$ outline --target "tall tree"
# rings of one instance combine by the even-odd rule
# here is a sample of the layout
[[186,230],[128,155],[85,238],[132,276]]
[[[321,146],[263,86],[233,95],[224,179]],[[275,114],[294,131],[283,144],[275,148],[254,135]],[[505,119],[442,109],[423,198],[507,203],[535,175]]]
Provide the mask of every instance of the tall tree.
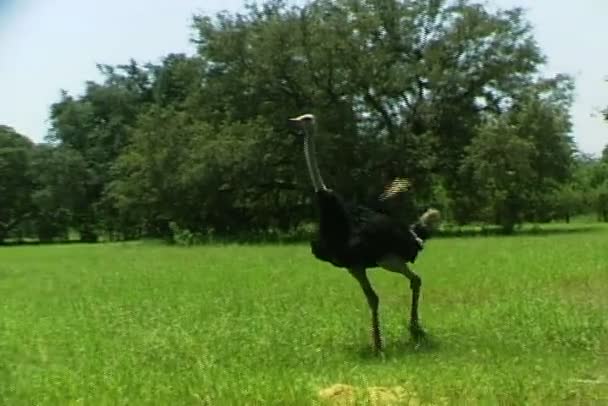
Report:
[[469,195],[468,205],[469,213],[480,213],[469,220],[483,219],[491,223],[500,224],[506,232],[511,232],[516,224],[520,221],[525,205],[530,199],[533,188],[533,158],[536,152],[533,143],[519,136],[514,127],[504,120],[496,119],[490,121],[482,127],[478,135],[466,149],[467,157],[463,162],[460,171],[462,177],[469,179],[476,185],[476,193]]
[[9,232],[31,215],[32,207],[31,199],[32,181],[29,175],[29,167],[33,144],[28,138],[18,133],[13,128],[0,124],[0,243],[7,237]]
[[32,223],[40,241],[49,241],[57,237],[67,240],[70,227],[77,229],[81,226],[77,216],[88,203],[86,199],[87,182],[91,177],[87,175],[87,164],[81,154],[77,151],[64,145],[56,146],[45,144],[36,145],[33,153],[30,171],[33,184],[32,201],[34,208]]
[[130,64],[116,67],[102,65],[98,67],[104,78],[103,84],[88,82],[83,96],[75,98],[62,91],[62,99],[51,106],[51,131],[47,138],[49,142],[57,143],[74,150],[81,154],[87,164],[87,170],[81,173],[85,187],[84,202],[76,208],[74,214],[82,241],[95,241],[98,237],[99,228],[104,208],[100,206],[103,191],[110,180],[110,169],[113,162],[120,154],[125,145],[129,143],[129,127],[136,120],[139,110],[152,101],[152,93],[148,72],[132,60]]
[[320,152],[321,159],[326,162],[328,178],[346,192],[366,193],[359,185],[383,182],[396,175],[406,175],[413,179],[417,195],[430,195],[432,171],[443,173],[450,194],[458,194],[469,185],[453,176],[480,120],[480,111],[501,115],[517,96],[521,87],[533,84],[543,59],[520,9],[491,13],[481,6],[464,1],[441,1],[317,0],[300,9],[287,7],[283,1],[276,0],[250,7],[247,14],[220,14],[216,20],[208,17],[195,17],[199,54],[207,62],[210,87],[219,90],[211,102],[229,118],[244,118],[262,114],[275,124],[296,111],[311,110],[319,113],[324,147]]
[[497,118],[491,118],[479,127],[478,134],[466,149],[466,156],[460,168],[461,178],[473,180],[474,191],[468,193],[460,206],[464,213],[460,213],[465,221],[476,219],[471,214],[479,211],[487,221],[491,218],[507,232],[511,232],[516,224],[526,218],[536,220],[547,220],[551,218],[555,195],[570,177],[574,151],[574,144],[570,134],[571,125],[567,108],[569,103],[561,104],[561,97],[543,97],[538,93],[528,93],[526,97],[517,100],[510,110]]

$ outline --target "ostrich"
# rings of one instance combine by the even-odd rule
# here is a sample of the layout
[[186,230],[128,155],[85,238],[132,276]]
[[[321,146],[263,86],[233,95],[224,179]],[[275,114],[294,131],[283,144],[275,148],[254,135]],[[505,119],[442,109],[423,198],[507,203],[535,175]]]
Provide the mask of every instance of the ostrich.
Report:
[[317,235],[311,242],[311,251],[316,258],[340,268],[345,268],[357,281],[365,294],[371,313],[371,330],[374,353],[382,350],[382,343],[378,317],[379,298],[372,287],[367,275],[367,269],[378,267],[403,275],[409,279],[412,296],[409,331],[416,342],[425,335],[419,321],[418,307],[421,285],[421,278],[406,263],[414,262],[425,241],[438,226],[440,219],[439,211],[430,209],[423,213],[414,224],[404,224],[388,211],[389,203],[407,190],[409,184],[407,180],[399,178],[390,183],[379,197],[377,207],[368,207],[346,203],[340,195],[325,185],[321,176],[317,161],[314,138],[316,130],[315,115],[305,114],[297,117],[289,119],[303,136],[305,157],[309,173],[316,196],[316,201],[319,211],[319,226]]

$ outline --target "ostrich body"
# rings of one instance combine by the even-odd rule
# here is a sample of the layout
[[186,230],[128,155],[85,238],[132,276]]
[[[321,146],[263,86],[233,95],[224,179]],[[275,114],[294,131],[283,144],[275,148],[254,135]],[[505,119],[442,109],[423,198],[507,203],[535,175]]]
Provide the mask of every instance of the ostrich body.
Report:
[[[419,323],[418,306],[422,279],[406,264],[415,262],[418,254],[423,248],[423,243],[432,233],[439,223],[439,211],[432,209],[428,210],[413,224],[403,224],[381,207],[373,208],[347,203],[339,194],[325,186],[320,173],[316,156],[314,137],[316,128],[315,117],[310,113],[289,120],[298,126],[304,139],[304,152],[309,173],[315,192],[319,215],[319,225],[317,234],[311,243],[312,254],[318,259],[346,269],[359,283],[366,297],[371,312],[373,349],[380,352],[382,346],[378,315],[379,298],[370,284],[367,274],[367,269],[377,267],[401,274],[409,279],[412,297],[409,331],[416,340],[423,336],[424,332]],[[397,179],[391,183],[380,197],[379,202],[384,203],[407,190],[408,182],[402,179]]]

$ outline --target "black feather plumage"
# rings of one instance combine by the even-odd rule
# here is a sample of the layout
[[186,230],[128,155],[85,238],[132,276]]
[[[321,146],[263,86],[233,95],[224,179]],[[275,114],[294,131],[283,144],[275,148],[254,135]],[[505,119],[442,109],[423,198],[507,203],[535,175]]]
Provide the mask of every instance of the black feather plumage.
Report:
[[312,252],[315,257],[339,267],[350,268],[369,268],[378,266],[377,261],[389,254],[396,254],[409,262],[414,262],[422,246],[421,241],[407,224],[400,223],[384,211],[378,206],[374,209],[360,205],[345,202],[339,194],[331,190],[327,189],[316,192],[316,196],[319,213],[319,226],[317,234],[311,243]]

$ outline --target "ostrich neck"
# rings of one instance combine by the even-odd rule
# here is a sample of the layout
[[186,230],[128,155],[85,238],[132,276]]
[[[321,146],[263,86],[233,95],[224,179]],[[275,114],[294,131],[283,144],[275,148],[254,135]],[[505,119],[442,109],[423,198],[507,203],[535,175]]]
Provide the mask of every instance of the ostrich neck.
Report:
[[309,173],[315,191],[324,190],[327,189],[322,179],[318,165],[314,138],[314,130],[305,129],[304,134],[304,152]]

